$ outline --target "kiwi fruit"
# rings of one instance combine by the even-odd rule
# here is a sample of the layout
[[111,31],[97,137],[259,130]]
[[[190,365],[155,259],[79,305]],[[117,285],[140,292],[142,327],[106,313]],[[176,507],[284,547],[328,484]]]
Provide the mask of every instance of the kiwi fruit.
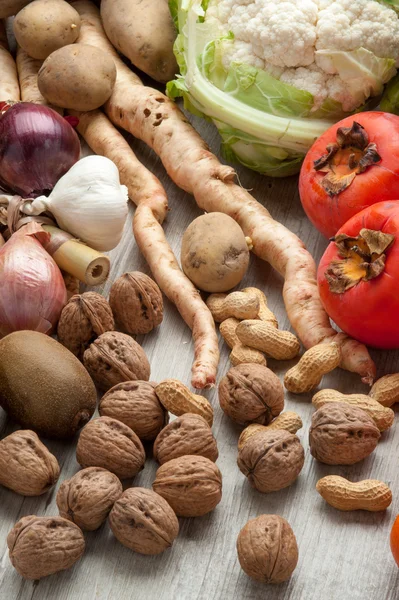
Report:
[[94,384],[85,368],[71,352],[54,339],[42,333],[31,331],[16,331],[0,340],[0,404],[10,417],[24,428],[31,429],[45,437],[58,438],[71,437],[90,420],[96,407],[97,395]]

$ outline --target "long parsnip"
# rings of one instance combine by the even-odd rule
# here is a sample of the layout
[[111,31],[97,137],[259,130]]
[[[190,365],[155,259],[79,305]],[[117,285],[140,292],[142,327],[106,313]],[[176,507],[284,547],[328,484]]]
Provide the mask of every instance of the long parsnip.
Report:
[[106,37],[101,22],[99,11],[89,0],[78,0],[72,3],[81,16],[82,25],[79,42],[94,45],[113,55],[117,69],[117,78],[113,93],[105,106],[105,110],[112,121],[149,145],[160,157],[169,175],[179,187],[193,194],[198,205],[207,212],[218,211],[231,215],[240,225],[246,236],[251,237],[256,255],[270,263],[285,278],[284,299],[288,316],[292,325],[306,348],[325,342],[335,341],[340,344],[342,352],[342,367],[359,374],[366,382],[371,383],[375,376],[375,366],[365,346],[342,334],[338,334],[331,326],[328,316],[322,307],[317,288],[315,262],[298,237],[272,218],[269,212],[245,190],[235,183],[235,172],[233,168],[221,164],[176,105],[168,98],[157,90],[143,86],[139,78],[123,63]]
[[5,20],[0,20],[0,101],[20,101],[20,90],[18,81],[17,68],[13,57],[10,52],[7,37]]
[[114,162],[119,170],[121,182],[128,187],[129,197],[137,206],[133,222],[134,235],[140,250],[146,259],[157,282],[166,295],[177,307],[186,324],[192,329],[195,358],[192,371],[192,385],[197,388],[202,388],[214,383],[219,356],[217,336],[212,315],[194,286],[181,270],[166,237],[161,225],[168,211],[168,203],[166,193],[160,182],[137,158],[127,142],[102,112],[97,110],[85,113],[69,112],[79,118],[78,130],[93,151],[108,158]]

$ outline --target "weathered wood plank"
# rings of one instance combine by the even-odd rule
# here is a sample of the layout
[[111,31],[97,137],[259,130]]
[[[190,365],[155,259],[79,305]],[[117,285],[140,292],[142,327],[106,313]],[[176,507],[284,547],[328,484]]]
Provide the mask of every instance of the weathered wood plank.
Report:
[[[4,489],[0,490],[0,598],[6,600],[222,600],[228,599],[247,600],[343,600],[393,600],[398,597],[399,574],[389,551],[389,529],[398,509],[399,476],[398,461],[398,436],[394,429],[386,434],[372,457],[353,467],[330,467],[316,463],[309,454],[307,436],[312,410],[309,397],[286,396],[286,409],[298,411],[305,425],[298,433],[306,449],[305,468],[294,486],[277,493],[265,495],[251,489],[236,465],[236,445],[240,429],[228,420],[218,406],[216,389],[204,393],[216,408],[214,429],[219,445],[219,467],[223,474],[223,501],[212,514],[196,519],[180,519],[181,531],[172,549],[157,557],[146,557],[136,554],[121,546],[113,537],[107,525],[99,531],[87,535],[87,551],[82,560],[71,570],[36,583],[23,581],[10,565],[6,549],[6,535],[17,519],[26,514],[57,515],[54,491],[41,498],[24,499]],[[236,536],[247,520],[262,513],[278,513],[289,520],[297,536],[300,555],[299,565],[290,581],[283,585],[266,587],[251,581],[240,570],[235,550]],[[326,505],[315,491],[315,482],[322,476],[335,473],[354,479],[377,477],[391,485],[394,493],[394,504],[385,514],[341,513]],[[274,181],[254,174],[245,169],[239,169],[241,185],[252,190],[256,198],[267,206],[273,216],[299,235],[317,259],[327,244],[309,224],[300,206],[295,178]],[[189,384],[192,358],[191,334],[173,306],[166,302],[164,323],[158,330],[140,339],[149,357],[152,368],[152,381],[174,376]],[[133,147],[145,163],[164,182],[172,208],[164,227],[169,240],[178,256],[183,231],[191,220],[201,213],[190,196],[177,189],[167,177],[158,159],[138,141],[131,140]],[[276,313],[282,328],[289,327],[281,296],[282,280],[268,265],[253,256],[251,267],[242,285],[257,285],[267,293],[270,306]],[[136,247],[129,222],[122,243],[112,254],[112,274],[102,291],[108,293],[111,282],[120,274],[128,270],[148,270]],[[70,477],[78,468],[74,453],[75,443],[48,442],[62,465],[61,479]],[[325,378],[323,387],[336,387],[345,392],[366,391],[356,376],[340,371]],[[398,370],[398,354],[392,353],[375,353],[380,373]],[[157,465],[149,457],[145,470],[130,484],[151,487]],[[201,122],[200,129],[215,151],[218,143],[214,128]],[[222,356],[219,371],[219,380],[228,368],[228,350],[221,344]],[[282,377],[288,365],[270,361],[270,366]],[[0,423],[3,436],[11,430],[2,414]]]

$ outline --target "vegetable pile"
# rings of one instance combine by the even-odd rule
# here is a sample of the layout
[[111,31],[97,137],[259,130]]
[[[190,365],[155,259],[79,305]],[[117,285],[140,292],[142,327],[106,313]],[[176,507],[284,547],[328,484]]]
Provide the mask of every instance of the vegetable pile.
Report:
[[[79,476],[63,483],[57,499],[61,517],[25,517],[13,528],[8,539],[12,564],[26,578],[40,578],[72,566],[85,551],[82,529],[95,530],[107,519],[119,542],[142,554],[158,554],[171,545],[179,533],[177,516],[196,517],[214,510],[222,496],[222,476],[215,464],[219,452],[212,432],[213,406],[174,378],[150,384],[150,364],[144,350],[131,336],[149,333],[163,321],[163,290],[192,331],[194,350],[191,385],[198,390],[215,385],[219,356],[216,322],[230,351],[231,367],[219,384],[219,404],[227,416],[245,428],[239,439],[238,467],[253,487],[263,494],[290,486],[300,474],[306,455],[296,432],[303,425],[297,414],[284,411],[284,389],[293,394],[307,394],[319,386],[323,377],[340,367],[359,375],[364,383],[373,384],[377,371],[365,345],[398,349],[397,302],[399,207],[399,116],[370,110],[380,101],[395,113],[399,58],[399,19],[396,2],[387,0],[171,0],[171,17],[165,1],[102,0],[101,11],[89,0],[0,1],[0,19],[16,14],[13,25],[17,46],[15,56],[10,50],[5,21],[0,20],[0,253],[0,355],[0,406],[28,431],[0,441],[0,483],[16,492],[43,494],[59,477],[59,465],[33,432],[56,438],[70,438],[84,425],[77,446],[77,460],[84,469],[85,501]],[[390,406],[399,400],[398,376],[378,379],[368,396],[327,390],[312,399],[316,408],[309,434],[311,455],[327,465],[353,465],[371,454],[395,418]],[[267,175],[286,176],[296,173],[303,164],[298,187],[304,209],[317,228],[332,239],[318,268],[301,240],[281,224],[237,182],[233,167],[221,164],[173,100],[180,95],[191,112],[212,120],[221,134],[225,156]],[[243,570],[257,581],[278,583],[289,579],[297,564],[299,547],[289,523],[275,514],[250,521],[238,535],[238,557]],[[143,165],[117,127],[126,131],[156,151],[172,181],[191,194],[204,214],[193,221],[183,235],[180,266],[161,227],[168,210],[168,198],[160,181]],[[317,490],[328,503],[339,509],[385,510],[393,500],[389,486],[375,479],[355,483],[333,475],[318,481]],[[126,273],[112,284],[109,301],[95,292],[79,293],[79,284],[100,285],[110,272],[110,259],[105,254],[120,243],[127,218],[129,198],[135,205],[133,235],[157,282],[140,272]],[[284,278],[283,297],[293,332],[281,330],[262,290],[253,287],[230,291],[243,280],[252,252],[267,262]],[[155,455],[160,463],[152,490],[122,490],[118,480],[135,476],[145,465],[144,441],[155,440]],[[166,86],[167,95],[144,84],[117,52],[122,52],[139,69]],[[299,356],[302,342],[304,353],[285,373],[284,385],[267,366],[268,359],[289,361]],[[2,474],[2,464],[14,461],[15,446],[25,458],[12,474]],[[90,421],[95,409],[96,388],[105,393],[99,407],[100,417]],[[79,134],[95,154],[82,158]],[[148,517],[155,510],[160,523],[155,531]],[[179,418],[167,426],[170,412]],[[330,316],[343,331],[331,327]]]

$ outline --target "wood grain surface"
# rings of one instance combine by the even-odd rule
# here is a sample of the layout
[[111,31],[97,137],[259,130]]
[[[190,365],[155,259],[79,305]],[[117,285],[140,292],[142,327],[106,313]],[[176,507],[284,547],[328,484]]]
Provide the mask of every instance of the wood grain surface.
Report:
[[[24,581],[10,565],[6,543],[7,534],[17,520],[25,515],[57,515],[55,496],[61,481],[73,475],[79,468],[75,458],[76,439],[69,443],[45,442],[58,459],[62,468],[60,480],[56,487],[46,495],[38,498],[24,498],[4,489],[0,489],[0,600],[358,600],[393,600],[399,597],[399,573],[389,551],[389,532],[399,507],[399,434],[396,422],[389,432],[384,433],[376,451],[364,461],[351,467],[330,467],[317,462],[309,455],[308,432],[312,412],[311,395],[302,396],[286,395],[286,409],[298,411],[305,425],[298,433],[306,451],[305,466],[297,481],[290,487],[277,493],[262,494],[251,488],[236,465],[238,436],[241,430],[221,412],[216,389],[204,392],[215,408],[214,432],[219,446],[218,465],[223,475],[223,500],[214,512],[201,518],[180,519],[180,533],[172,548],[159,556],[147,557],[134,553],[117,542],[106,523],[99,531],[86,534],[87,548],[84,557],[70,570],[36,582]],[[276,586],[266,586],[250,580],[240,569],[235,546],[238,533],[248,520],[262,513],[276,513],[286,518],[295,532],[299,548],[299,563],[290,582]],[[137,340],[143,345],[151,364],[151,381],[174,377],[189,385],[193,350],[190,332],[173,306],[166,301],[164,321],[157,330]],[[239,167],[240,182],[282,222],[302,239],[316,259],[320,257],[327,242],[313,229],[301,209],[296,178],[271,180]],[[344,514],[326,505],[315,489],[316,481],[326,474],[337,474],[355,481],[369,477],[381,479],[390,485],[394,495],[393,504],[386,512],[374,514],[359,511]],[[165,224],[166,234],[175,252],[179,256],[182,233],[193,218],[201,214],[192,197],[176,188],[166,175],[157,157],[142,144],[131,139],[132,146],[145,164],[161,179],[168,193],[171,211]],[[281,329],[289,327],[281,295],[282,279],[265,263],[254,256],[242,286],[259,286],[267,295],[270,306],[278,317]],[[106,296],[114,279],[128,270],[149,271],[133,239],[130,217],[121,245],[111,253],[113,270],[102,291]],[[338,370],[323,379],[322,387],[333,387],[345,393],[367,392],[356,376]],[[146,468],[132,481],[127,481],[126,485],[151,487],[157,467],[148,446]],[[399,370],[398,353],[374,352],[380,375]],[[194,121],[215,152],[218,150],[218,137],[212,125]],[[228,348],[220,341],[221,357],[218,381],[229,368]],[[292,363],[270,361],[269,365],[281,378]],[[14,430],[1,410],[1,437]]]

